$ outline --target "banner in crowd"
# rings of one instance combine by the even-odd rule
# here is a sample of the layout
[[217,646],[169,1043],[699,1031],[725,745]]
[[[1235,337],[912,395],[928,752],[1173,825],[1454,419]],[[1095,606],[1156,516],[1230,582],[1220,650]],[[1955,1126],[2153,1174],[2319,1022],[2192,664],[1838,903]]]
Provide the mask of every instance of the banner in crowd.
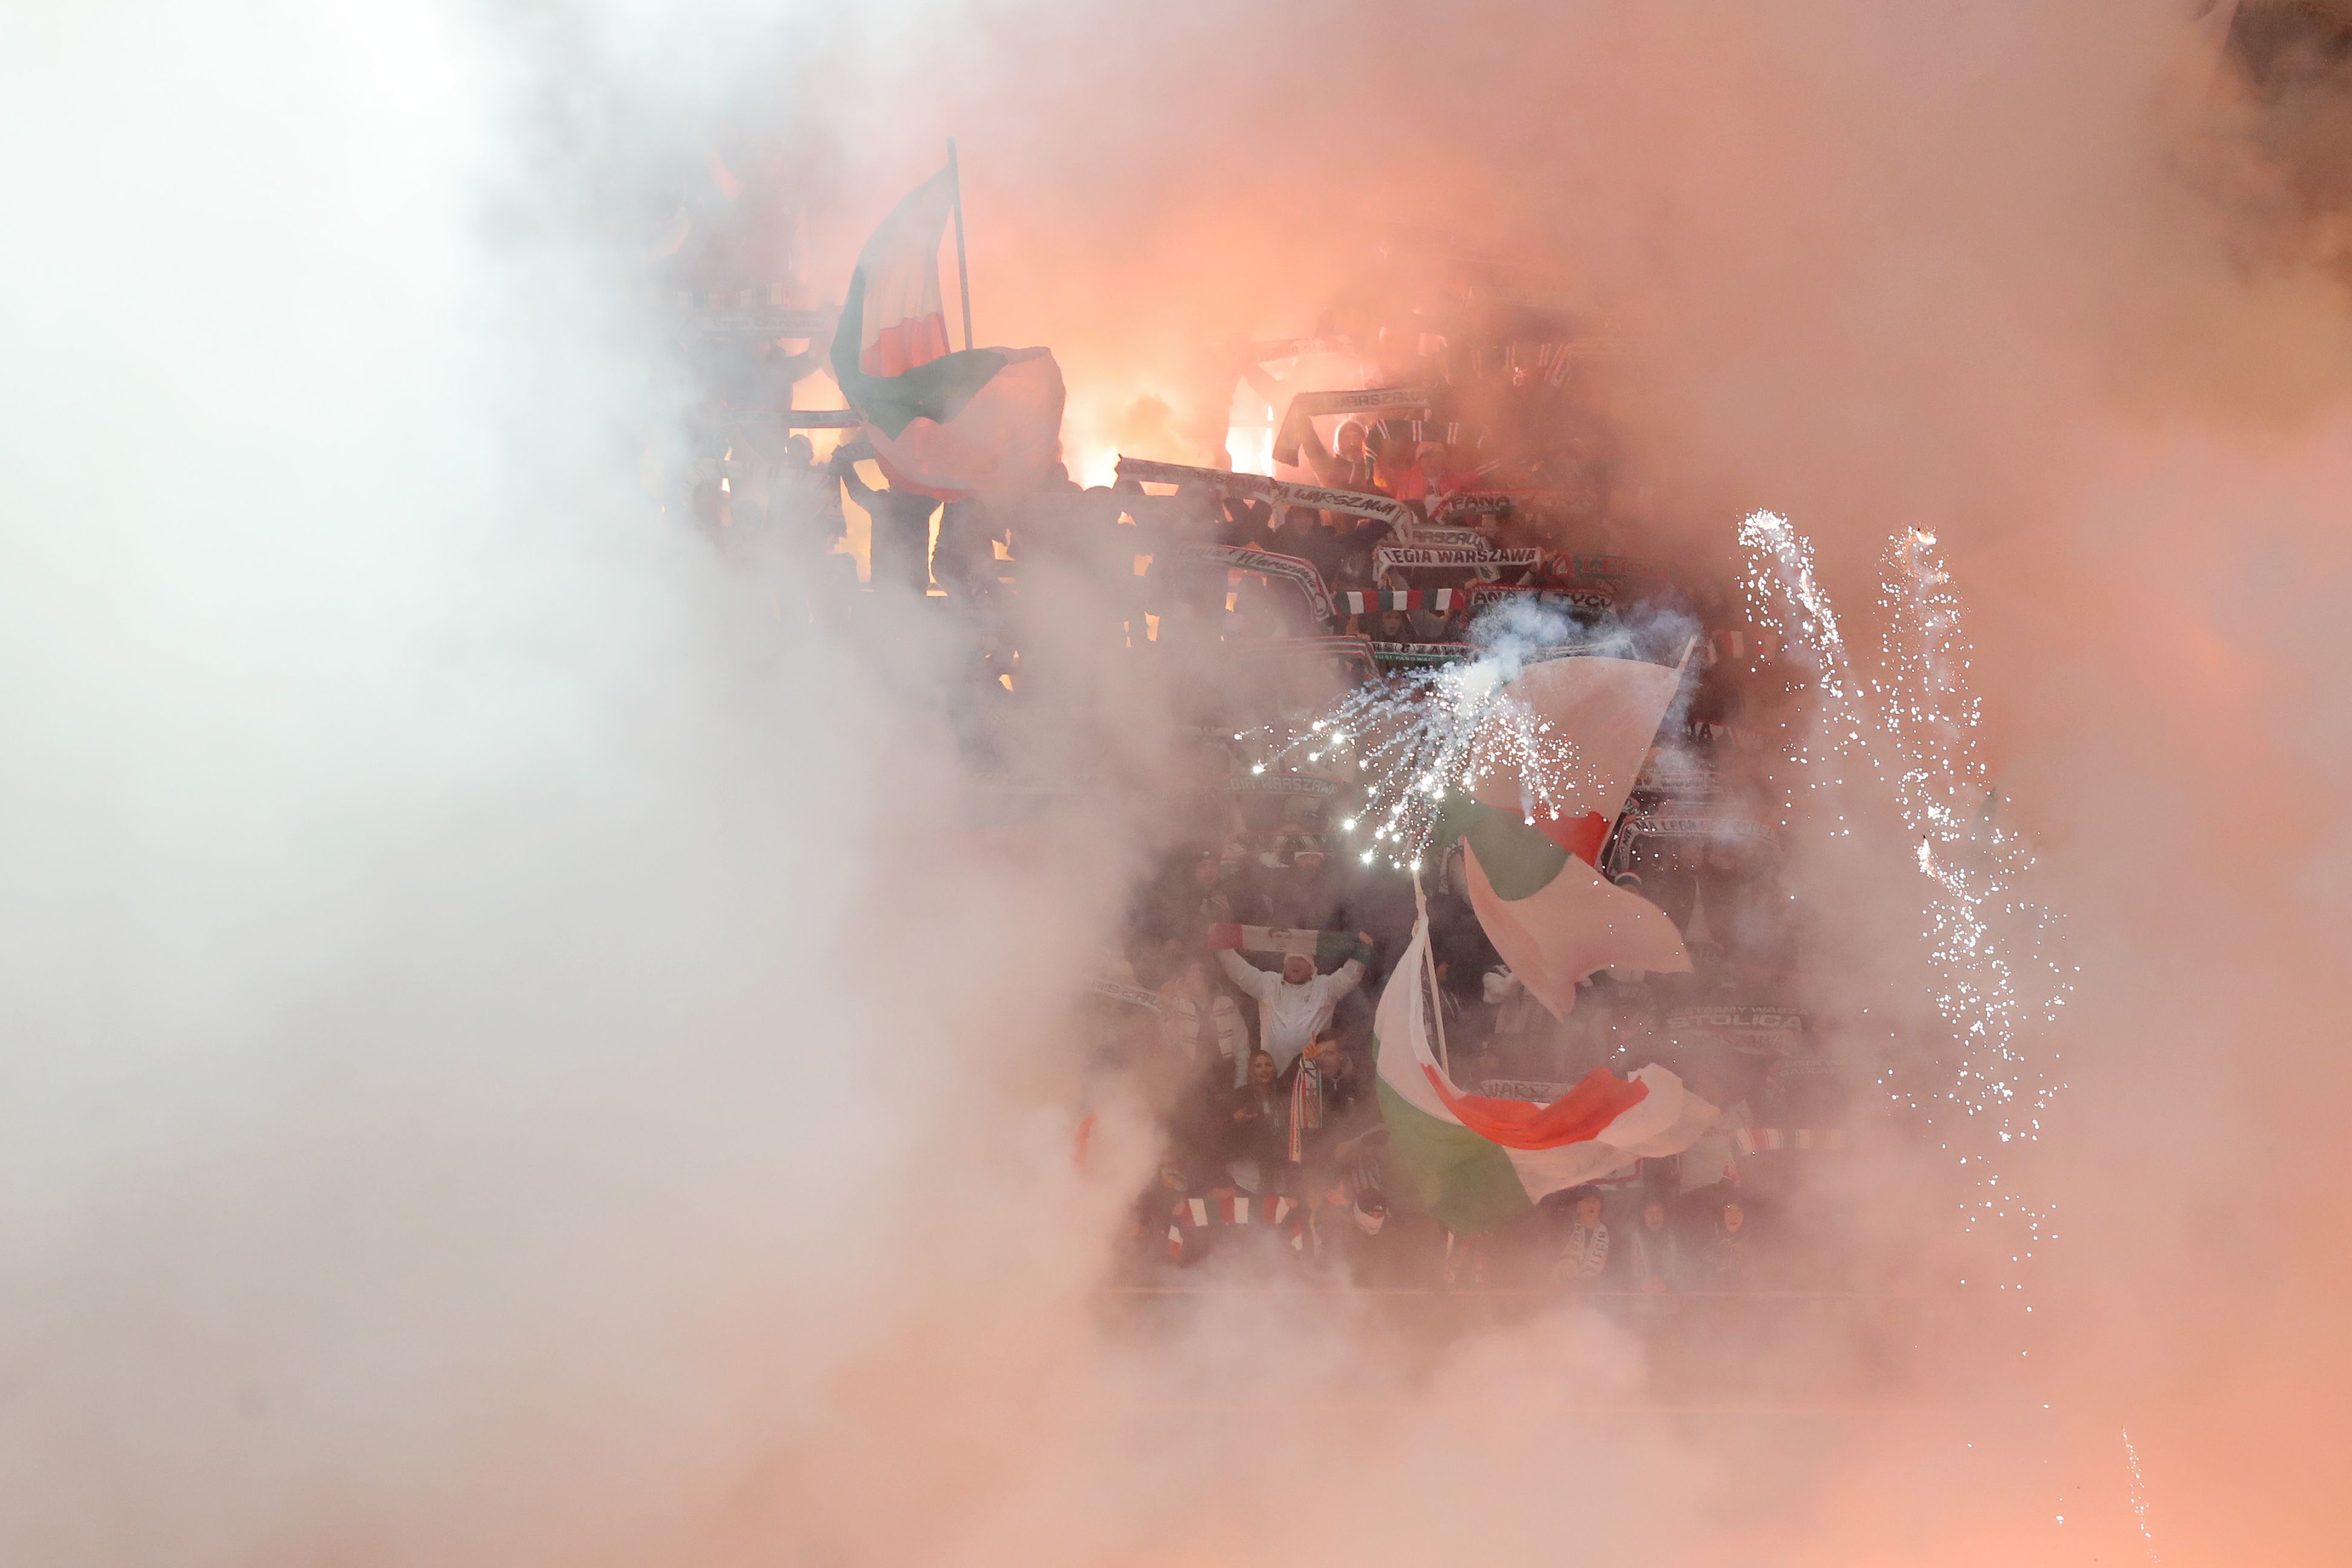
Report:
[[1297,928],[1277,928],[1217,923],[1209,926],[1206,946],[1209,949],[1269,953],[1307,957],[1320,963],[1337,963],[1361,956],[1361,943],[1355,933]]
[[1095,996],[1119,1004],[1146,1009],[1157,1014],[1160,1009],[1158,996],[1150,989],[1107,979],[1097,979],[1089,983],[1089,990]]
[[1265,501],[1274,505],[1319,509],[1389,522],[1392,528],[1408,528],[1418,520],[1409,507],[1391,497],[1283,481],[1264,476],[1123,456],[1116,464],[1117,477],[1140,484],[1164,484],[1204,488],[1224,498]]
[[1279,423],[1272,451],[1273,458],[1289,467],[1299,464],[1301,444],[1309,433],[1313,417],[1323,415],[1402,410],[1426,411],[1431,405],[1430,394],[1424,388],[1396,388],[1303,392],[1294,396]]
[[1630,838],[1639,836],[1732,839],[1767,845],[1777,844],[1778,832],[1770,824],[1751,818],[1708,812],[1679,810],[1680,802],[1669,802],[1655,812],[1630,815],[1624,820],[1622,831]]
[[1373,659],[1380,664],[1439,664],[1466,660],[1473,656],[1474,649],[1467,643],[1453,642],[1417,643],[1376,643],[1370,644]]
[[1710,1041],[1747,1055],[1783,1055],[1801,1048],[1806,1025],[1805,1015],[1797,1009],[1773,1003],[1726,1003],[1681,1007],[1668,1009],[1662,1019],[1665,1031],[1678,1042]]
[[1501,515],[1517,509],[1515,499],[1508,491],[1465,491],[1444,496],[1432,510],[1433,521],[1442,524],[1461,516]]
[[1548,1194],[1603,1177],[1644,1157],[1663,1157],[1686,1150],[1717,1118],[1717,1108],[1687,1091],[1678,1077],[1656,1064],[1643,1066],[1624,1081],[1598,1067],[1564,1094],[1546,1103],[1494,1098],[1455,1090],[1431,1046],[1430,1003],[1425,988],[1430,924],[1423,910],[1379,998],[1374,1020],[1378,1099],[1393,1155],[1410,1174],[1424,1208],[1456,1235],[1481,1232],[1525,1213]]
[[1254,573],[1292,585],[1300,591],[1314,620],[1328,623],[1334,616],[1332,601],[1318,569],[1307,560],[1244,546],[1200,543],[1184,546],[1184,553],[1193,559]]
[[1710,761],[1689,751],[1661,747],[1653,749],[1633,786],[1636,792],[1656,797],[1674,797],[1701,804],[1714,796],[1719,786],[1717,771]]
[[1352,614],[1392,611],[1417,611],[1425,609],[1445,613],[1462,605],[1465,598],[1464,591],[1448,588],[1431,590],[1387,591],[1348,591],[1335,596],[1343,613]]
[[1327,799],[1336,796],[1342,787],[1336,780],[1305,774],[1244,774],[1228,781],[1225,787],[1230,793],[1240,795],[1257,795],[1262,794],[1309,796]]
[[1523,1101],[1537,1103],[1549,1103],[1565,1094],[1573,1085],[1554,1081],[1496,1079],[1483,1080],[1479,1091],[1489,1099]]
[[1493,553],[1496,548],[1486,537],[1472,528],[1437,525],[1423,521],[1416,515],[1411,515],[1408,521],[1396,530],[1394,543],[1423,549],[1459,549],[1486,556]]
[[1497,549],[1482,544],[1477,547],[1433,547],[1415,545],[1381,545],[1373,551],[1376,572],[1421,568],[1471,569],[1492,576],[1506,569],[1525,569],[1537,565],[1543,552],[1534,548]]
[[1616,603],[1615,591],[1608,587],[1572,587],[1544,584],[1478,584],[1468,589],[1471,611],[1475,613],[1490,604],[1510,598],[1525,598],[1532,603],[1557,605],[1573,612],[1596,613],[1612,611]]

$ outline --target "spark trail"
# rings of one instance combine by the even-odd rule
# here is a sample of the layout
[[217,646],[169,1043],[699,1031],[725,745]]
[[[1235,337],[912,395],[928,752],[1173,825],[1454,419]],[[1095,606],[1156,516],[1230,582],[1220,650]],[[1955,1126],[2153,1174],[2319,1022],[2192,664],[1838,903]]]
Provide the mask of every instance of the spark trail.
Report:
[[1791,727],[1792,788],[1783,796],[1784,828],[1806,817],[1831,838],[1852,838],[1854,785],[1890,790],[1931,889],[1921,908],[1936,1009],[1948,1038],[1920,1089],[1889,1089],[1897,1103],[1916,1113],[1969,1174],[1972,1192],[1964,1201],[1964,1229],[1995,1218],[2023,1227],[2010,1261],[2022,1265],[2044,1239],[2049,1208],[2027,1202],[2005,1153],[2038,1140],[2052,1098],[2063,1089],[2020,1040],[2032,1022],[2053,1023],[2069,988],[2061,966],[2047,954],[2056,931],[2055,917],[2019,891],[2033,863],[2019,835],[1994,821],[1996,798],[1978,747],[1982,705],[1968,681],[1972,655],[1948,573],[1938,564],[1934,536],[1915,529],[1893,540],[1882,561],[1880,604],[1886,616],[1878,676],[1857,676],[1833,609],[1816,576],[1811,546],[1780,517],[1760,511],[1743,521],[1739,536],[1749,555],[1744,585],[1752,621],[1778,642],[1813,703],[1811,727]]

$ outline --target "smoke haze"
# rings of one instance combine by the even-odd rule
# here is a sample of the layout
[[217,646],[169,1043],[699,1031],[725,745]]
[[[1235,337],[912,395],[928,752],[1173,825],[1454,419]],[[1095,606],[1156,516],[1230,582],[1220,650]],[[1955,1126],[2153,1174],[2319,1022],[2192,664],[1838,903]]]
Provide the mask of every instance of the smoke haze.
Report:
[[[0,70],[16,241],[1,268],[0,501],[0,1563],[80,1564],[1529,1562],[1625,1554],[1686,1563],[2133,1562],[2147,1552],[2117,1428],[2129,1427],[2166,1562],[2263,1564],[2341,1561],[2346,1521],[2341,1004],[2352,716],[2340,683],[2352,460],[2352,318],[2329,184],[2167,6],[1850,7],[1243,5],[1150,17],[1108,6],[458,6],[378,16],[285,5],[107,8],[9,21]],[[2042,854],[2032,895],[2064,913],[2073,1005],[2026,1047],[2072,1085],[2021,1179],[2058,1218],[2029,1279],[2038,1310],[1955,1320],[1933,1396],[1819,1421],[1673,1408],[1647,1387],[1639,1343],[1591,1318],[1540,1318],[1429,1344],[1340,1293],[1106,1322],[1095,1294],[1147,1149],[1139,1106],[1106,1113],[1106,1171],[1069,1169],[1070,1003],[1145,848],[1133,811],[1107,801],[1011,840],[970,831],[933,617],[831,627],[780,562],[739,570],[652,508],[642,453],[678,426],[689,391],[644,299],[645,236],[705,182],[713,146],[784,145],[811,208],[811,277],[836,298],[856,245],[956,134],[966,163],[979,340],[1053,345],[1069,377],[1071,470],[1093,477],[1113,452],[1203,462],[1223,444],[1234,340],[1300,333],[1379,241],[1416,235],[1486,245],[1591,299],[1621,349],[1617,411],[1645,516],[1681,548],[1727,558],[1738,517],[1769,507],[1809,534],[1860,643],[1889,533],[1937,531],[1967,604],[2000,799]],[[1917,977],[1918,870],[1892,834],[1839,859],[1855,972]],[[1923,1279],[1979,1261],[1933,1156],[1891,1166],[1874,1222]],[[1089,747],[1145,775],[1171,745],[1152,722],[1042,734],[1043,767]],[[1122,685],[1096,713],[1150,712]]]

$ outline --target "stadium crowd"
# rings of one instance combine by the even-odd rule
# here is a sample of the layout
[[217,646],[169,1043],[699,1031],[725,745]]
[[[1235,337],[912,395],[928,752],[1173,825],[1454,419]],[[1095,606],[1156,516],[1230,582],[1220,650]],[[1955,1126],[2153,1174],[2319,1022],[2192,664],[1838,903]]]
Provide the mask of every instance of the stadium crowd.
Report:
[[[1818,1156],[1843,1138],[1840,1075],[1807,1028],[1799,930],[1759,797],[1776,677],[1710,565],[1647,559],[1604,419],[1584,398],[1570,331],[1554,318],[1489,304],[1445,335],[1404,331],[1342,301],[1312,343],[1263,346],[1243,377],[1353,346],[1374,389],[1353,413],[1267,385],[1272,451],[1295,479],[1287,487],[1217,469],[1148,464],[1089,488],[1055,471],[1015,505],[938,499],[877,476],[851,416],[793,408],[791,390],[816,368],[814,351],[724,335],[705,345],[708,395],[667,497],[728,552],[779,551],[832,589],[833,614],[890,599],[932,604],[958,629],[975,707],[1066,698],[1110,659],[1197,661],[1228,674],[1232,702],[1191,726],[1175,843],[1145,875],[1090,998],[1100,1066],[1149,1082],[1163,1118],[1164,1153],[1132,1216],[1137,1271],[1189,1270],[1237,1246],[1264,1247],[1367,1284],[1584,1291],[1634,1299],[1839,1282],[1808,1187]],[[1495,1098],[1549,1101],[1593,1069],[1664,1063],[1724,1113],[1696,1147],[1550,1197],[1502,1230],[1456,1239],[1433,1221],[1389,1153],[1372,1056],[1372,1004],[1414,925],[1413,880],[1358,855],[1335,817],[1335,780],[1264,767],[1234,720],[1294,717],[1339,689],[1465,656],[1486,627],[1536,614],[1549,641],[1682,664],[1682,694],[1596,863],[1672,916],[1694,958],[1692,974],[1592,977],[1559,1018],[1503,964],[1470,908],[1456,849],[1436,844],[1424,872],[1442,1051],[1457,1082]],[[858,592],[844,499],[867,517],[867,587]]]

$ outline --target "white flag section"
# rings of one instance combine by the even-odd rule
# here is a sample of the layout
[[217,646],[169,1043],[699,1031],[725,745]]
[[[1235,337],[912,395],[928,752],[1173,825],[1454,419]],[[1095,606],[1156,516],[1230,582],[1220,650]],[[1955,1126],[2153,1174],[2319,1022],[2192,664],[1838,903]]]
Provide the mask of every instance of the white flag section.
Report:
[[1475,797],[1486,810],[1468,832],[1465,865],[1471,902],[1490,940],[1513,972],[1559,1018],[1572,1009],[1577,985],[1597,971],[1683,972],[1692,967],[1687,950],[1672,920],[1653,904],[1601,877],[1591,863],[1624,802],[1680,682],[1678,669],[1638,660],[1574,655],[1529,666],[1504,689],[1550,725],[1551,738],[1564,747],[1571,788],[1559,816],[1526,824],[1531,808],[1516,795],[1516,770],[1500,767],[1486,770]]
[[[1678,668],[1642,661],[1580,654],[1528,664],[1503,690],[1551,726],[1556,737],[1574,747],[1570,794],[1562,813],[1571,818],[1591,812],[1612,821],[1620,813],[1680,683]],[[1483,803],[1517,813],[1524,810],[1508,769],[1496,768],[1482,779],[1475,797]]]
[[1498,895],[1473,845],[1465,849],[1464,864],[1471,903],[1495,950],[1516,977],[1559,1018],[1571,1009],[1578,984],[1601,969],[1627,972],[1687,972],[1693,967],[1685,944],[1668,915],[1647,899],[1615,884],[1581,860],[1570,856],[1556,875],[1535,893],[1515,900]]
[[1549,1105],[1462,1093],[1446,1076],[1431,1046],[1424,982],[1428,926],[1425,912],[1382,991],[1375,1019],[1380,1099],[1393,1150],[1411,1174],[1423,1206],[1458,1234],[1484,1229],[1522,1212],[1547,1194],[1605,1176],[1642,1158],[1676,1155],[1694,1144],[1717,1115],[1715,1106],[1688,1092],[1675,1074],[1653,1063],[1623,1081],[1599,1068]]
[[1030,491],[1058,466],[1065,388],[1059,366],[1045,348],[971,348],[950,353],[937,259],[941,233],[956,202],[952,165],[919,186],[894,209],[869,239],[852,275],[830,356],[835,381],[858,416],[892,486],[950,499],[974,496],[1007,502]]
[[955,204],[955,170],[945,167],[904,199],[874,233],[858,256],[856,267],[865,282],[858,346],[860,369],[873,377],[890,377],[948,354],[950,347],[938,257],[944,231]]

